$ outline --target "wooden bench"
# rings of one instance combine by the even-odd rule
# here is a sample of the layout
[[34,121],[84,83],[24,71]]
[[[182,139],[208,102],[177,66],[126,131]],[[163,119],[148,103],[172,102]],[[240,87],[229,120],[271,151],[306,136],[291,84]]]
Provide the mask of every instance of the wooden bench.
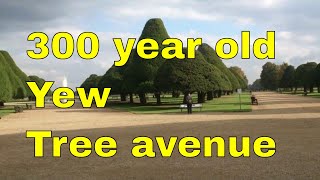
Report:
[[[192,108],[199,108],[201,112],[202,110],[202,104],[192,104]],[[187,104],[180,104],[179,109],[180,107],[181,113],[183,109],[187,109]]]
[[254,105],[258,105],[258,101],[256,97],[255,96],[251,96],[251,104]]

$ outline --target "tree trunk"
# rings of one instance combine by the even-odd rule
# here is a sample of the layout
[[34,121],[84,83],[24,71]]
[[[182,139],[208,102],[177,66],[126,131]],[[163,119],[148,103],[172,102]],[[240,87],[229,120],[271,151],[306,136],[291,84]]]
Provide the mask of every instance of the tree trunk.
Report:
[[320,86],[318,86],[317,91],[318,89],[318,93],[320,93]]
[[216,89],[213,93],[214,98],[218,98],[218,91]]
[[155,96],[157,100],[157,105],[160,105],[161,103],[161,93],[159,92],[157,92],[156,91]]
[[219,90],[218,93],[218,97],[219,99],[222,95],[222,90]]
[[306,92],[307,92],[307,88],[304,84],[303,91]]
[[180,92],[178,91],[172,91],[172,97],[175,98],[179,98],[180,96]]
[[146,104],[147,102],[145,93],[139,93],[139,99],[141,104]]
[[313,85],[311,85],[310,88],[310,93],[313,93],[314,92],[313,87]]
[[127,98],[126,94],[122,93],[121,95],[120,93],[121,99],[122,103],[123,102],[127,100]]
[[131,92],[130,95],[130,103],[133,104],[134,102],[133,98],[133,94]]
[[213,98],[213,91],[209,91],[208,93],[207,91],[207,100],[212,100]]
[[0,101],[0,107],[3,107],[4,106],[4,102]]
[[206,98],[205,100],[206,94],[207,93],[202,92],[198,92],[198,103],[205,103],[205,102]]

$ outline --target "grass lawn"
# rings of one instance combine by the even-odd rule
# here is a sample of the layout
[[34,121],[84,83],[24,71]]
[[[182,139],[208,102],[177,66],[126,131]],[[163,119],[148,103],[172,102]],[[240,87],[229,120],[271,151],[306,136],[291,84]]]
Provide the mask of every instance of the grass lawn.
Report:
[[[166,96],[161,98],[162,104],[161,106],[156,105],[156,99],[151,97],[150,96],[148,100],[148,104],[144,105],[136,104],[110,103],[107,106],[117,110],[124,111],[128,111],[133,113],[150,114],[173,113],[181,113],[179,106],[183,101],[183,96],[177,98],[173,98],[170,96]],[[235,94],[227,96],[223,96],[220,98],[216,98],[210,101],[206,101],[203,105],[202,112],[246,112],[251,111],[251,102],[249,93],[242,93],[241,96],[241,109],[240,111],[239,95]],[[200,112],[200,108],[193,108],[193,112],[196,113]],[[197,97],[193,96],[194,102],[197,102]],[[182,113],[186,113],[187,109],[183,109]]]
[[33,103],[30,101],[22,101],[15,100],[5,103],[5,106],[0,108],[0,117],[2,117],[11,113],[14,113],[15,112],[14,107],[14,106],[18,105],[16,106],[22,106],[25,110],[26,106],[26,103]]
[[[295,95],[304,96],[304,92],[302,91],[297,91],[296,93],[289,91],[291,92],[285,91],[287,92],[281,92],[284,94],[291,94]],[[320,98],[320,93],[317,93],[317,90],[315,90],[314,93],[308,93],[307,96],[308,97]]]
[[320,93],[309,93],[307,96],[318,98],[320,98]]
[[0,111],[0,117],[2,117],[9,114],[14,112],[14,110],[15,109],[9,108],[3,107],[5,108],[1,108]]

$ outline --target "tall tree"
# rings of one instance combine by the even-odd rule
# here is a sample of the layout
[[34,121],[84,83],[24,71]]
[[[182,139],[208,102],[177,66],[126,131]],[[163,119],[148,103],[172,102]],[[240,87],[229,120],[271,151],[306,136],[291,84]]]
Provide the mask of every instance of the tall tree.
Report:
[[[36,83],[39,88],[40,88],[44,85],[45,81],[45,80],[37,76],[33,75],[29,76],[28,75],[29,81],[32,81]],[[35,98],[35,96],[32,92],[32,94],[28,96],[29,100],[33,100],[34,102]],[[50,89],[49,92],[48,91],[47,96],[51,96],[52,95],[52,91]]]
[[[202,54],[198,51],[196,51],[196,59],[189,59],[187,58],[183,60],[177,59],[173,59],[163,64],[160,68],[154,82],[156,88],[166,92],[173,91],[179,91],[183,92],[185,96],[189,93],[198,92],[198,103],[204,103],[205,99],[206,92],[213,89],[220,88],[215,79],[215,71],[213,67],[205,60]],[[186,54],[186,48],[182,51]]]
[[316,80],[314,74],[315,70],[317,66],[317,63],[313,62],[308,62],[308,63],[300,65],[297,69],[295,75],[296,80],[297,84],[297,86],[301,86],[304,88],[304,92],[307,92],[307,88],[312,94],[315,83],[316,85]]
[[14,98],[19,99],[26,97],[31,94],[31,90],[27,87],[26,81],[30,81],[27,75],[23,72],[20,69],[15,63],[14,61],[8,52],[0,50],[0,67],[1,65],[3,67],[2,71],[4,72],[4,76],[0,76],[0,80],[2,78],[8,78],[9,80],[9,84],[11,84],[7,87],[11,87],[9,92],[11,93],[10,98]]
[[98,84],[101,78],[102,77],[95,74],[91,74],[81,85],[81,86],[79,87],[84,88],[85,92],[88,93],[89,93],[91,87],[92,88],[97,88],[99,87]]
[[[106,73],[101,77],[99,82],[98,83],[98,87],[101,89],[111,87],[111,94],[120,94],[121,98],[121,101],[126,101],[127,94],[131,95],[130,96],[130,103],[133,103],[133,94],[135,91],[136,86],[135,85],[133,80],[130,76],[130,69],[128,74],[128,67],[130,67],[132,62],[133,62],[133,54],[135,53],[131,53],[129,58],[127,62],[124,66],[118,67],[114,66],[114,65],[108,69]],[[132,51],[134,52],[137,50],[133,49]]]
[[320,92],[320,62],[315,69],[314,75],[315,79],[315,82],[317,86],[318,92],[319,94]]
[[279,71],[278,72],[279,80],[281,81],[282,78],[285,71],[289,65],[287,64],[289,63],[284,63],[280,65],[278,65]]
[[261,84],[265,89],[272,90],[276,90],[278,88],[279,82],[279,67],[273,63],[269,62],[267,62],[264,66],[263,64],[261,75],[260,74],[261,80]]
[[264,89],[263,88],[261,84],[261,79],[258,79],[254,81],[252,85],[249,85],[249,89],[254,91],[258,91],[257,90],[259,91]]
[[223,62],[218,56],[213,48],[208,45],[209,44],[204,43],[203,44],[199,46],[198,51],[202,53],[206,61],[213,65],[223,73],[221,73],[224,77],[225,81],[224,82],[220,82],[224,84],[224,89],[221,90],[228,90],[226,91],[234,90],[241,87],[240,86],[240,85],[237,78],[230,71]]
[[12,97],[12,92],[10,80],[7,74],[6,75],[5,67],[0,65],[0,85],[1,83],[0,90],[0,107],[5,105],[3,103],[9,101]]
[[294,66],[289,65],[289,66],[285,67],[287,68],[285,69],[280,81],[280,85],[278,85],[282,88],[290,88],[292,92],[293,90],[293,88],[295,84],[295,70]]
[[[153,82],[156,75],[160,66],[166,61],[160,54],[155,58],[151,60],[141,59],[135,51],[133,54],[133,61],[128,67],[125,74],[125,78],[130,86],[134,85],[133,89],[139,95],[140,103],[145,104],[147,101],[146,97],[146,93],[154,92],[157,98],[157,103],[160,104],[160,94],[158,90],[154,87]],[[154,39],[159,45],[159,52],[163,50],[166,46],[161,45],[163,40],[170,38],[161,19],[151,19],[147,21],[147,22],[143,30],[139,40],[149,38]]]
[[238,80],[240,85],[242,89],[247,89],[248,87],[248,80],[244,72],[240,67],[236,66],[233,66],[228,69],[234,74],[234,75]]

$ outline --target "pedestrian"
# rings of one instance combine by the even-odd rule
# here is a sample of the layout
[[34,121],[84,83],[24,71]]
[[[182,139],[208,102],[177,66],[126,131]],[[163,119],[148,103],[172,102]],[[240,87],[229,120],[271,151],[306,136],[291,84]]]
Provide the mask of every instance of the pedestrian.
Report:
[[188,113],[188,114],[192,114],[192,97],[190,93],[189,93],[186,98]]

